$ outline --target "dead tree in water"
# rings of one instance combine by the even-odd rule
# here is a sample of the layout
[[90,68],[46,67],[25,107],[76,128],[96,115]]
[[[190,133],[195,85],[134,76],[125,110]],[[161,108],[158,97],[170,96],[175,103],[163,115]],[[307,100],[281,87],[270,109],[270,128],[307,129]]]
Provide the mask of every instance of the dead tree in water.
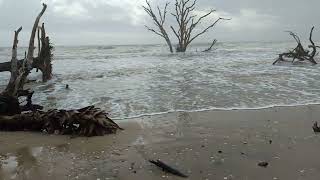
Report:
[[[11,74],[9,82],[5,90],[1,94],[1,114],[10,115],[21,113],[21,110],[31,110],[42,109],[42,107],[37,105],[32,105],[32,98],[33,92],[29,92],[28,90],[24,90],[24,86],[26,82],[27,77],[33,68],[33,64],[41,60],[34,61],[34,41],[39,22],[42,16],[47,9],[47,5],[43,4],[42,10],[37,17],[33,26],[28,49],[28,53],[25,53],[25,57],[22,61],[18,61],[17,56],[18,40],[19,34],[23,28],[21,27],[15,31],[12,49],[12,58],[10,64],[10,70]],[[27,105],[22,107],[19,106],[18,98],[24,95],[27,99]],[[49,43],[45,48],[43,45],[43,51],[49,47],[46,51],[48,52],[39,52],[45,54],[51,54],[51,49]],[[49,59],[42,58],[42,62],[48,60],[51,66],[51,55]],[[44,38],[42,41],[44,45],[46,40]],[[51,68],[49,73],[51,74]],[[40,59],[40,57],[37,58]]]
[[[211,23],[205,28],[196,33],[195,32],[199,24],[204,20],[217,11],[215,10],[211,10],[207,13],[199,17],[194,13],[197,0],[175,0],[175,12],[170,14],[174,17],[177,24],[177,28],[174,28],[174,26],[170,26],[176,38],[178,43],[176,49],[177,52],[185,52],[190,44],[196,39],[206,33],[211,29],[215,27],[219,21],[224,20],[231,20],[229,19],[220,17]],[[160,17],[160,22],[157,18],[152,11],[149,1],[147,1],[148,8],[144,7],[145,10],[152,18],[155,23],[160,30],[160,32],[153,30],[155,29],[147,28],[151,31],[165,38],[167,42],[170,42],[170,51],[172,52],[171,42],[168,35],[167,31],[165,30],[163,26],[167,11],[168,4],[167,2],[163,14],[158,6],[158,9]],[[213,47],[209,48],[210,49]]]
[[171,53],[173,53],[173,49],[171,41],[166,30],[165,29],[164,25],[166,20],[167,12],[167,10],[169,3],[166,3],[166,4],[162,13],[159,6],[157,6],[159,17],[159,18],[156,16],[148,0],[146,0],[147,7],[145,6],[143,6],[143,7],[145,11],[153,20],[155,25],[157,26],[158,30],[156,30],[147,26],[145,27],[150,31],[151,31],[160,36],[164,38],[166,42],[169,47]]
[[313,64],[317,64],[317,63],[314,58],[317,54],[317,48],[320,48],[320,46],[316,46],[312,38],[313,36],[314,27],[312,27],[309,37],[309,39],[310,43],[312,44],[307,47],[312,49],[311,50],[311,51],[304,48],[299,37],[294,33],[290,31],[289,32],[290,35],[294,38],[297,43],[297,47],[292,50],[288,52],[279,54],[279,56],[277,60],[272,64],[274,65],[278,63],[278,62],[285,61],[287,57],[288,58],[292,59],[292,63],[294,63],[295,60],[304,61],[309,61]]
[[[52,77],[52,64],[51,64],[53,57],[52,50],[53,52],[53,46],[51,45],[49,37],[47,36],[46,35],[44,24],[41,25],[43,26],[38,28],[38,33],[42,32],[41,33],[41,40],[39,37],[38,46],[38,57],[33,57],[32,64],[29,64],[31,69],[32,68],[39,69],[42,73],[42,81],[45,82],[51,79]],[[11,67],[12,63],[11,61],[9,62],[0,63],[0,72],[4,72],[6,71],[11,72],[12,66]],[[17,60],[17,65],[18,69],[20,69],[24,63],[25,58],[20,60]]]
[[[44,23],[40,28],[38,26],[39,22],[47,7],[47,5],[43,3],[43,9],[37,17],[32,30],[28,49],[28,53],[25,53],[25,58],[19,62],[17,58],[18,36],[22,29],[22,27],[15,31],[12,49],[12,58],[9,65],[11,74],[9,82],[5,90],[0,95],[0,130],[11,131],[23,131],[27,130],[32,131],[45,131],[49,133],[62,134],[67,134],[89,136],[94,136],[114,133],[121,128],[117,124],[107,117],[107,113],[106,112],[92,106],[76,110],[52,110],[45,112],[40,110],[44,107],[32,104],[32,98],[33,92],[24,89],[27,77],[32,69],[35,67],[43,71],[48,70],[48,74],[43,74],[43,79],[50,79],[52,70],[51,61],[52,58],[50,42],[48,37],[46,37]],[[38,30],[38,37],[40,37],[39,29],[41,30],[41,40],[38,39],[39,47],[38,58],[34,58],[34,44],[37,28]],[[21,107],[18,98],[23,96],[27,98],[27,104]]]
[[229,20],[231,19],[222,18],[220,17],[204,29],[194,35],[193,34],[194,31],[197,27],[202,21],[203,20],[215,12],[217,10],[211,10],[207,13],[197,18],[197,15],[192,14],[194,11],[197,0],[195,0],[192,2],[189,0],[176,0],[175,7],[175,13],[171,13],[175,18],[178,25],[177,29],[175,29],[172,25],[171,28],[178,40],[177,52],[185,52],[187,48],[190,44],[192,42],[199,37],[204,34],[210,29],[216,26],[217,23],[222,20]]

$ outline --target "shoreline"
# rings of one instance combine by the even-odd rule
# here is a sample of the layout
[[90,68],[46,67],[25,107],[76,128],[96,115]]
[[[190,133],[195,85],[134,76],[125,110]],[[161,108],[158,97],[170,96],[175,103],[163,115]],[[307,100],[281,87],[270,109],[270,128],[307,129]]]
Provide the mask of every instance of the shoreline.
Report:
[[296,107],[315,106],[319,106],[320,108],[320,103],[309,103],[305,104],[300,104],[282,105],[275,105],[265,106],[253,108],[245,108],[247,107],[241,108],[214,108],[216,107],[211,108],[195,110],[176,110],[164,112],[153,113],[147,114],[143,114],[135,116],[120,118],[111,118],[114,120],[118,122],[125,121],[125,120],[129,121],[134,119],[148,117],[155,116],[159,116],[168,114],[173,113],[198,113],[212,111],[235,111],[248,110],[246,111],[255,110],[261,110],[277,108],[285,108]]
[[[39,133],[19,132],[0,132],[0,179],[37,179],[45,178],[49,180],[54,179],[121,179],[125,180],[152,179],[182,179],[163,172],[158,168],[147,161],[159,159],[178,169],[190,177],[186,179],[247,179],[251,180],[290,179],[318,180],[320,176],[320,163],[317,157],[320,149],[320,134],[315,134],[312,130],[313,121],[320,121],[320,105],[306,105],[304,106],[277,107],[254,110],[213,110],[197,112],[175,112],[159,115],[147,116],[117,121],[125,130],[115,135],[90,138],[77,138],[71,139],[67,136],[44,135]],[[257,166],[261,162],[268,162],[269,166],[265,168]]]

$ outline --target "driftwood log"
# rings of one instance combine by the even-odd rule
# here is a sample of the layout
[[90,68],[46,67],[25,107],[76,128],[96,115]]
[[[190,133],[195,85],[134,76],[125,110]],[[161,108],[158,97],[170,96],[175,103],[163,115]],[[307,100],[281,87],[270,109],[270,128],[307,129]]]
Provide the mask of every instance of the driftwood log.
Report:
[[[44,24],[40,27],[38,25],[42,16],[47,8],[47,4],[43,4],[43,8],[37,17],[34,24],[31,35],[28,49],[23,60],[18,60],[17,58],[18,36],[22,29],[22,27],[15,31],[12,49],[12,58],[10,62],[0,64],[0,71],[10,71],[11,74],[9,82],[5,90],[0,95],[0,130],[7,131],[44,131],[48,133],[77,135],[82,136],[97,136],[114,133],[121,128],[113,121],[108,117],[106,112],[92,106],[76,110],[52,110],[45,112],[40,110],[44,107],[32,104],[32,97],[34,92],[24,89],[24,86],[27,81],[27,77],[32,69],[35,68],[41,70],[43,74],[43,81],[51,80],[52,67],[51,63],[52,57],[52,47],[49,39],[46,35]],[[34,44],[36,33],[38,38],[38,57],[34,58]],[[19,97],[26,97],[26,105],[20,105],[19,101]]]
[[155,160],[149,160],[149,162],[157,166],[163,170],[164,171],[180,177],[187,178],[188,176],[182,173],[178,170],[174,168],[159,160],[153,161]]
[[304,48],[298,35],[290,31],[288,31],[290,35],[294,38],[297,43],[297,47],[292,50],[291,51],[279,54],[279,56],[275,62],[272,64],[274,65],[280,62],[286,61],[286,59],[292,59],[291,63],[292,62],[293,63],[296,61],[294,60],[303,61],[308,61],[312,63],[313,64],[317,64],[316,60],[314,59],[317,54],[317,48],[320,48],[320,46],[315,45],[315,44],[312,38],[313,38],[313,34],[314,28],[313,26],[310,32],[309,39],[309,40],[311,44],[307,47],[311,49],[312,50],[306,50],[308,49]]

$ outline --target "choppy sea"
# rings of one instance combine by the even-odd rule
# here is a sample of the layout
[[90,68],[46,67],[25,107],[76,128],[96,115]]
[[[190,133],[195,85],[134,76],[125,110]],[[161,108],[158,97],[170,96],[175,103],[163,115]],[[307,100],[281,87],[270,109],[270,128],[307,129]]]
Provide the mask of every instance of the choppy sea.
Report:
[[[288,50],[296,44],[287,42],[280,43],[270,42],[266,43],[250,42],[239,42],[237,43],[219,43],[214,51],[206,53],[202,52],[208,45],[196,45],[190,48],[187,53],[170,54],[164,45],[96,46],[62,47],[55,47],[53,64],[54,70],[54,78],[46,83],[40,82],[41,74],[33,72],[29,78],[40,80],[30,86],[35,92],[34,101],[48,108],[77,108],[93,104],[108,111],[114,119],[119,119],[177,111],[195,111],[213,109],[227,109],[260,108],[276,106],[320,103],[320,66],[313,66],[307,63],[300,63],[293,65],[287,62],[273,67],[272,63],[280,52]],[[10,60],[11,52],[10,48],[0,48],[0,63]],[[0,73],[0,88],[3,89],[7,83],[10,73]],[[24,48],[18,51],[23,58]],[[66,83],[70,86],[69,90],[65,89]]]

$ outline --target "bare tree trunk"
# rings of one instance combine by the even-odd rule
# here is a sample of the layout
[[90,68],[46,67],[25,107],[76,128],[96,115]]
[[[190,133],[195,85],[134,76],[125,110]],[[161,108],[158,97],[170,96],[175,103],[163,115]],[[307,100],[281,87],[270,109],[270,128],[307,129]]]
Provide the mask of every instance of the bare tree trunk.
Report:
[[[11,74],[9,82],[6,88],[0,95],[0,114],[5,114],[18,113],[22,112],[19,106],[18,98],[20,96],[24,96],[33,97],[28,95],[31,93],[28,91],[24,91],[23,89],[26,79],[32,68],[33,64],[33,54],[34,46],[35,30],[31,35],[31,39],[33,38],[30,43],[28,57],[26,54],[24,60],[20,62],[17,59],[18,36],[22,28],[22,27],[15,31],[12,52],[12,57],[10,66],[11,70],[10,69]],[[41,12],[38,16],[36,20],[35,24],[39,23],[40,18],[44,12],[47,6],[43,3],[43,8]],[[27,92],[26,95],[21,95],[20,91],[21,92]],[[31,102],[31,98],[29,101]],[[34,26],[37,27],[37,25]]]
[[21,33],[22,27],[20,27],[16,32],[15,30],[14,36],[12,52],[11,67],[11,74],[9,82],[5,90],[5,94],[12,96],[14,96],[16,93],[15,82],[18,77],[19,74],[18,69],[17,51],[18,43],[18,38],[20,31]]
[[146,0],[147,7],[145,6],[143,6],[143,7],[145,11],[153,20],[155,25],[157,26],[158,30],[156,30],[147,26],[146,27],[149,31],[153,32],[158,35],[165,39],[171,53],[173,53],[173,49],[171,41],[167,32],[165,29],[164,25],[166,20],[167,10],[169,3],[166,3],[165,7],[163,12],[162,13],[159,6],[157,7],[159,16],[159,18],[156,16],[148,0]]
[[192,42],[200,36],[206,33],[210,29],[216,26],[217,23],[222,20],[231,20],[229,19],[219,17],[216,21],[215,21],[203,30],[198,33],[194,35],[193,34],[194,31],[198,24],[202,22],[202,20],[203,20],[216,11],[217,10],[209,10],[211,11],[202,16],[197,19],[196,20],[197,16],[192,14],[193,11],[195,11],[195,6],[197,1],[195,0],[192,2],[189,0],[176,0],[175,7],[175,13],[171,13],[175,18],[179,28],[175,29],[172,25],[171,28],[178,40],[178,44],[176,48],[177,52],[185,52],[187,48],[191,43]]
[[[53,48],[51,44],[50,43],[49,37],[46,36],[46,33],[45,28],[43,23],[42,26],[37,29],[41,29],[41,39],[40,37],[40,33],[38,39],[39,37],[38,48],[40,48],[40,49],[38,53],[38,57],[34,57],[31,65],[31,69],[35,68],[38,70],[39,68],[42,73],[42,81],[45,82],[51,79],[52,77],[52,64],[51,64],[53,57],[53,53],[52,55]],[[3,62],[5,63],[0,63],[0,72],[8,71],[10,72],[12,71],[11,62]],[[24,63],[24,59],[17,61],[17,65],[18,69],[20,69]],[[15,79],[15,76],[11,76],[11,78]]]
[[[47,9],[47,5],[43,3],[43,8],[42,10],[37,17],[33,26],[33,27],[30,38],[28,51],[27,56],[27,61],[28,65],[32,65],[33,64],[33,60],[34,50],[35,49],[34,44],[36,33],[38,28],[39,22],[42,16],[46,10]],[[28,69],[29,71],[32,69]],[[32,67],[30,66],[29,66],[30,68]]]

